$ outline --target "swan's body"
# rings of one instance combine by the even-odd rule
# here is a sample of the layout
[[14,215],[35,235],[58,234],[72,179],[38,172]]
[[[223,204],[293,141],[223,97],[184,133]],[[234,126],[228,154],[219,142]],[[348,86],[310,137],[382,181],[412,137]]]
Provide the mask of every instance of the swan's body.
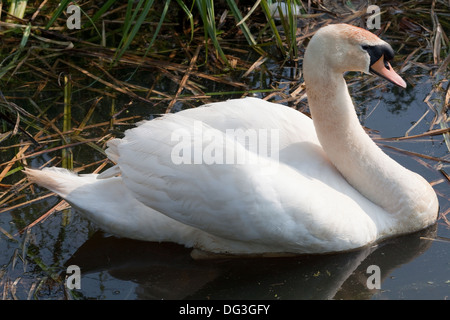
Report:
[[[401,86],[406,85],[387,63],[390,46],[367,31],[346,25],[332,25],[319,30],[311,40],[304,58],[304,73],[313,121],[294,109],[253,98],[226,101],[167,115],[159,119],[145,122],[126,132],[124,139],[114,139],[108,144],[107,154],[117,164],[100,175],[79,176],[62,169],[26,170],[32,180],[57,193],[107,231],[119,236],[150,241],[172,241],[210,253],[244,255],[267,255],[335,252],[355,249],[387,237],[417,231],[435,223],[438,210],[437,197],[430,185],[420,176],[406,169],[384,154],[365,133],[358,121],[342,73],[346,71],[374,72]],[[232,137],[228,130],[237,128],[254,132],[275,132],[276,144],[267,146],[266,156],[254,152]],[[247,161],[238,164],[225,161],[228,152]],[[192,148],[180,150],[181,134],[192,142]],[[200,148],[209,159],[196,157],[194,148]],[[225,154],[218,158],[217,149]]]

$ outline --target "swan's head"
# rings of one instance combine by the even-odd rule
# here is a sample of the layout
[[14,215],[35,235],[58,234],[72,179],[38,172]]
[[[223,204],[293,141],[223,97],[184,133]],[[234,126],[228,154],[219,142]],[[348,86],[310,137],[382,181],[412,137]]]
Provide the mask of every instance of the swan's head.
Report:
[[343,73],[347,71],[359,71],[368,74],[374,74],[380,76],[393,83],[404,88],[406,87],[406,83],[393,69],[389,62],[394,58],[394,51],[390,45],[372,33],[364,29],[346,24],[334,24],[321,28],[312,38],[305,53],[304,68],[310,68],[310,72],[318,72],[321,65],[324,68],[330,68],[335,72]]

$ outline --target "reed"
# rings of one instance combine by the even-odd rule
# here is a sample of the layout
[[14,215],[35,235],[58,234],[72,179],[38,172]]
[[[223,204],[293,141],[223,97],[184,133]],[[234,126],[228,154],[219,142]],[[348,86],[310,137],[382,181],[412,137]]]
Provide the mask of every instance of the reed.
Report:
[[[70,77],[70,75],[65,74],[63,75],[64,87],[64,104],[63,127],[63,132],[67,132],[72,129],[72,87]],[[73,171],[73,153],[72,148],[68,147],[63,149],[62,150],[62,167]],[[69,135],[63,135],[64,144],[66,145],[70,144],[71,140]]]
[[16,22],[17,18],[18,19],[22,20],[25,14],[25,11],[27,7],[27,0],[8,0],[7,2],[8,8],[9,6],[8,13],[8,17],[5,22],[9,22],[13,23]]

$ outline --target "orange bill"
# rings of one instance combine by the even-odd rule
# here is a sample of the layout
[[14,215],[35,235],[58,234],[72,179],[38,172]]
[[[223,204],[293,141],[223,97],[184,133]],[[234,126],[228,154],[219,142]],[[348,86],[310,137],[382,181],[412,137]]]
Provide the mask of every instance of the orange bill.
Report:
[[406,88],[406,82],[398,75],[387,61],[384,61],[384,57],[383,55],[380,59],[371,66],[370,71],[379,76],[384,78],[392,83],[401,87]]

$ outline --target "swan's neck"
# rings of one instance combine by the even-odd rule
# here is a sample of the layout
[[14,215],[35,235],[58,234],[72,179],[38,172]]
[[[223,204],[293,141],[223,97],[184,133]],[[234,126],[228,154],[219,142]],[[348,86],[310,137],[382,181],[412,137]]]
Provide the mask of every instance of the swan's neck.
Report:
[[392,214],[397,214],[405,215],[405,219],[411,219],[411,215],[418,214],[435,210],[432,214],[434,219],[437,212],[437,202],[434,192],[428,183],[420,176],[406,169],[385,154],[372,140],[365,132],[360,124],[344,79],[341,73],[313,68],[305,68],[305,77],[309,104],[316,131],[321,144],[328,157],[349,183],[370,200]]

